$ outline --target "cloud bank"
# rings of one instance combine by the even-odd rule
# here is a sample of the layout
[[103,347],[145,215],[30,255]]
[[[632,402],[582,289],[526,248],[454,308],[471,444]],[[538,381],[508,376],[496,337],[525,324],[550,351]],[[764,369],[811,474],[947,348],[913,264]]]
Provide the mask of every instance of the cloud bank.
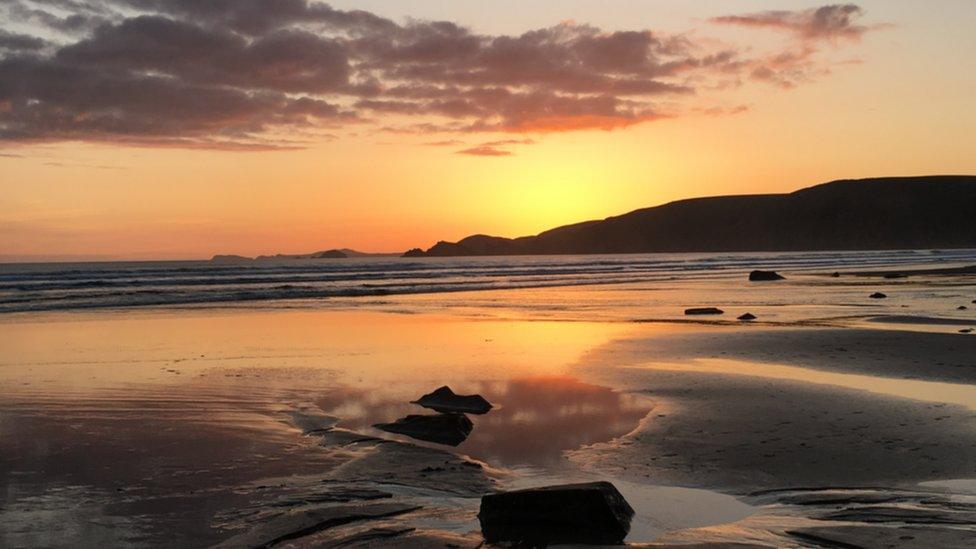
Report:
[[860,38],[868,29],[855,23],[863,12],[853,5],[716,17],[713,23],[785,30],[796,36],[797,47],[772,55],[749,55],[747,46],[714,46],[714,41],[651,31],[608,31],[581,23],[567,22],[517,35],[484,35],[446,21],[412,21],[401,23],[361,10],[342,11],[323,3],[302,0],[10,0],[0,7],[5,28],[0,28],[0,144],[81,141],[139,145],[251,150],[304,147],[350,127],[446,136],[435,142],[453,141],[465,134],[499,133],[515,135],[515,140],[482,143],[456,153],[498,157],[511,153],[507,146],[526,143],[516,135],[586,130],[613,130],[697,110],[723,109],[707,103],[713,90],[759,80],[790,88],[826,71],[811,41]]

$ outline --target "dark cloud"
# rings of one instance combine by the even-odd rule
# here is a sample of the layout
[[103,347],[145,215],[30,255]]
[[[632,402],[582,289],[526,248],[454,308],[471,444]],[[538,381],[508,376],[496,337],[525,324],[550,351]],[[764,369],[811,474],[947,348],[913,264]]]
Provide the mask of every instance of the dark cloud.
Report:
[[0,28],[0,51],[6,50],[9,51],[34,51],[42,49],[46,46],[46,41],[40,38],[28,35],[9,32]]
[[[692,102],[700,93],[751,78],[787,88],[820,75],[813,47],[766,57],[750,58],[732,48],[718,50],[688,36],[665,35],[650,31],[605,31],[586,24],[565,23],[516,35],[482,35],[448,21],[412,21],[401,24],[361,10],[337,10],[324,3],[297,0],[12,0],[3,6],[7,21],[47,29],[34,37],[0,27],[0,141],[21,142],[75,140],[162,146],[237,149],[295,148],[317,140],[322,131],[360,122],[391,131],[422,134],[487,132],[540,133],[593,129],[612,130],[680,114],[675,105]],[[804,38],[853,37],[863,29],[852,22],[861,12],[854,6],[828,6],[803,12],[778,12],[718,18],[721,23],[785,28]],[[503,156],[514,142],[495,142],[463,150],[463,154]]]

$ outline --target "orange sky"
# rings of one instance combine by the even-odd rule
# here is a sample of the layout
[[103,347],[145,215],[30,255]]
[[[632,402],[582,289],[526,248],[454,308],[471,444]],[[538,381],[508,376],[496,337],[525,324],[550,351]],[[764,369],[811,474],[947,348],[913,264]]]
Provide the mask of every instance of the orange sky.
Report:
[[[290,150],[234,151],[166,146],[143,136],[135,147],[132,136],[42,133],[30,141],[8,137],[0,146],[0,260],[91,258],[203,258],[219,252],[241,254],[300,253],[343,246],[370,251],[400,251],[478,232],[507,236],[532,234],[557,225],[617,214],[683,197],[788,191],[836,178],[976,172],[976,149],[971,142],[976,119],[971,103],[976,82],[976,39],[970,28],[976,12],[973,2],[940,2],[939,14],[911,2],[864,2],[857,20],[858,36],[804,36],[805,29],[767,25],[718,24],[707,19],[732,14],[767,15],[775,2],[730,2],[707,9],[683,7],[684,2],[630,2],[616,20],[595,2],[541,3],[522,14],[496,9],[489,18],[472,6],[449,8],[418,0],[392,8],[377,2],[355,3],[378,16],[401,22],[408,16],[452,20],[483,36],[515,36],[571,18],[610,31],[644,29],[693,37],[698,48],[734,46],[744,58],[764,58],[812,45],[817,52],[800,68],[803,72],[791,88],[737,74],[735,86],[714,74],[688,75],[695,93],[648,99],[664,119],[628,121],[610,132],[588,118],[527,117],[525,125],[489,130],[392,132],[384,129],[444,121],[438,115],[371,112],[361,122],[323,124],[310,139],[305,128],[278,127],[260,139],[302,136],[302,148]],[[504,156],[474,156],[457,152],[508,139],[528,142],[486,146]],[[3,108],[6,89],[0,85],[0,130],[19,107],[15,99]],[[30,21],[7,31],[29,32]],[[353,3],[335,2],[335,9],[348,9]]]

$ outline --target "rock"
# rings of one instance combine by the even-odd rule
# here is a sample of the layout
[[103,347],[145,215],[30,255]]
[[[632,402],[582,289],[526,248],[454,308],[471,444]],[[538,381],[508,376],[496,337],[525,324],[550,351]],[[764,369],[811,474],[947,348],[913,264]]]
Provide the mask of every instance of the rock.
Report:
[[492,405],[480,395],[457,395],[447,386],[443,386],[425,395],[412,403],[443,413],[461,413],[484,414],[492,409]]
[[834,278],[836,278],[840,277],[840,273],[838,272],[833,272],[830,276]]
[[786,278],[773,271],[752,270],[749,275],[749,281],[769,281],[782,280]]
[[968,307],[964,305],[961,305],[957,307],[957,310],[967,310],[968,308]]
[[743,321],[748,321],[755,320],[757,317],[752,314],[747,312],[747,313],[741,315],[736,319]]
[[872,293],[869,297],[873,299],[882,299],[887,297],[887,295],[883,293],[879,292]]
[[409,415],[399,419],[393,423],[375,424],[374,427],[389,432],[405,435],[420,440],[453,446],[457,446],[467,438],[473,428],[472,421],[462,414],[439,414],[437,415]]
[[531,546],[544,546],[550,544],[621,544],[628,533],[635,512],[615,487],[609,481],[562,485],[483,495],[478,516],[484,538],[488,543],[509,542]]
[[690,308],[685,310],[684,313],[686,315],[719,315],[724,314],[723,310],[713,307],[704,307],[702,308]]
[[906,274],[900,273],[887,273],[883,275],[883,278],[888,279],[893,279],[906,278],[907,276]]
[[959,333],[963,333],[965,334],[972,333],[974,329],[970,328],[959,329]]
[[426,253],[420,248],[414,248],[407,251],[401,256],[406,258],[411,257],[425,257]]

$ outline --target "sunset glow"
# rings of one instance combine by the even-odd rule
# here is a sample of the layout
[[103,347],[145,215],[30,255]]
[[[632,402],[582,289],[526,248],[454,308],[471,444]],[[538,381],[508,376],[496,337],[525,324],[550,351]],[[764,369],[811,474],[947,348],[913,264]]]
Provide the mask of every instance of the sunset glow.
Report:
[[[967,173],[976,170],[971,137],[976,115],[969,105],[976,78],[972,63],[974,3],[865,1],[856,6],[817,6],[746,0],[693,6],[655,2],[445,3],[432,1],[295,3],[262,20],[261,6],[206,12],[192,3],[160,2],[155,10],[122,0],[97,2],[76,14],[54,2],[20,0],[0,6],[0,259],[205,258],[217,253],[245,254],[300,253],[339,247],[395,252],[479,233],[513,237],[692,196],[790,191],[832,179],[894,174]],[[78,15],[70,30],[39,11],[61,20]],[[520,17],[502,16],[511,7]]]

